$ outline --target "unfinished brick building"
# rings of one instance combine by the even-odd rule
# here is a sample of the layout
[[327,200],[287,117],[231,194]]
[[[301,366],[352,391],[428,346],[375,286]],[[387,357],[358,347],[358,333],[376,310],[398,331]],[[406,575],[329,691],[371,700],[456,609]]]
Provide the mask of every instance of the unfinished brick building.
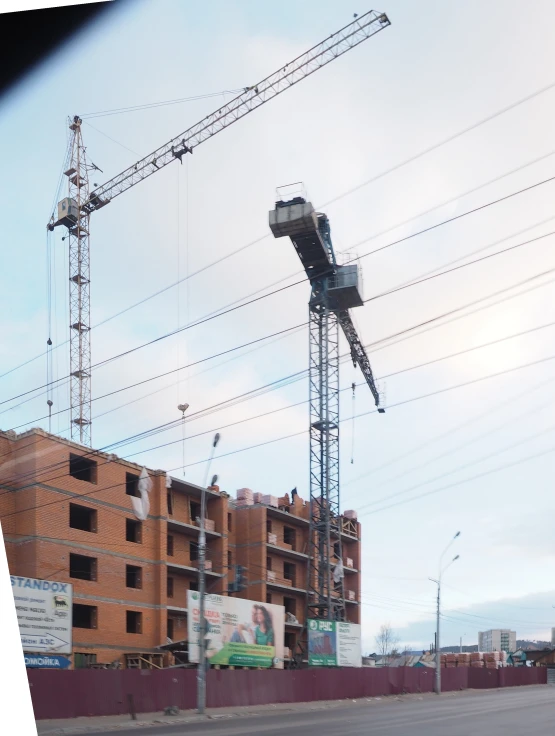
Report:
[[[138,482],[142,467],[105,453],[91,450],[36,428],[24,433],[0,432],[0,516],[11,574],[74,584],[73,630],[73,667],[118,663],[117,666],[163,666],[168,660],[162,646],[187,639],[187,590],[198,588],[198,542],[201,487],[166,475],[166,471],[147,469],[152,483],[149,516],[142,522],[133,513],[132,497],[138,496]],[[304,622],[306,596],[308,508],[303,499],[283,497],[277,504],[237,505],[216,486],[207,491],[207,592],[226,595],[235,564],[246,567],[247,588],[233,595],[283,605],[290,614],[286,626],[286,647],[293,650]],[[360,623],[360,525],[355,521],[343,519],[343,544],[348,620]]]

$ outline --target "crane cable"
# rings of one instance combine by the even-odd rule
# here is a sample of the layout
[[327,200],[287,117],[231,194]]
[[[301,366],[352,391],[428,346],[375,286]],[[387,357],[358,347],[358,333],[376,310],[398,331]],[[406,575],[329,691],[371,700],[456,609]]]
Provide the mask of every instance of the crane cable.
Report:
[[356,399],[355,394],[356,388],[356,384],[354,381],[351,386],[352,390],[352,431],[351,454],[351,464],[354,464],[354,455],[355,433],[355,429],[356,407]]

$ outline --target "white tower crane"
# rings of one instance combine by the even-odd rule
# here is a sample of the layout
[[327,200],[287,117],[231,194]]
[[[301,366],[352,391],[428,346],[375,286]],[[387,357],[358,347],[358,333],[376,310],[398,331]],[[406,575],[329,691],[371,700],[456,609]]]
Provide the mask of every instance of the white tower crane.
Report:
[[69,233],[70,325],[70,400],[71,438],[85,445],[91,446],[91,376],[89,240],[91,214],[109,203],[116,197],[171,163],[187,154],[191,154],[196,147],[340,56],[391,24],[385,13],[370,10],[347,25],[258,83],[247,88],[234,99],[90,193],[88,172],[95,166],[87,164],[81,131],[82,121],[77,115],[72,120],[70,126],[73,138],[65,173],[69,181],[69,196],[59,203],[57,220],[53,217],[47,226],[50,230],[59,225],[67,226]]

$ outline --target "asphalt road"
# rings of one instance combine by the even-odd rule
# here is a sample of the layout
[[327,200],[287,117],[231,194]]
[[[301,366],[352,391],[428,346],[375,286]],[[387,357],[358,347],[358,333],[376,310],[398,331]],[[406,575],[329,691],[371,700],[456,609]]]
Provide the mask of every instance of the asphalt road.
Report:
[[[159,725],[139,728],[141,736],[245,736],[251,734],[265,734],[269,736],[290,736],[297,733],[306,736],[359,736],[364,733],[373,736],[444,736],[519,736],[530,733],[548,734],[552,732],[555,715],[555,687],[539,686],[488,692],[445,695],[440,698],[426,697],[421,700],[363,701],[322,711],[273,712],[265,713],[261,706],[259,714],[177,725]],[[118,736],[136,734],[136,730],[118,729]]]

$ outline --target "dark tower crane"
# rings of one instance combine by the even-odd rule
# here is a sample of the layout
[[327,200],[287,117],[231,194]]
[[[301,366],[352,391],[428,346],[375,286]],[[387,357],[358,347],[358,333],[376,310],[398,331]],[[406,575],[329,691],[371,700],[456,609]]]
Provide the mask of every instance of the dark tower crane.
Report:
[[378,412],[383,413],[369,360],[348,311],[363,304],[358,266],[354,261],[343,266],[337,263],[331,239],[329,220],[325,214],[316,212],[303,195],[279,201],[269,215],[270,229],[276,238],[289,236],[303,265],[311,286],[309,306],[310,476],[310,516],[306,618],[346,621],[346,610],[342,575],[333,575],[337,565],[342,566],[341,522],[339,468],[339,325],[350,347],[353,363],[359,366],[372,393]]
[[70,322],[71,438],[87,445],[91,445],[91,366],[89,278],[90,253],[89,249],[90,215],[106,205],[118,196],[174,161],[180,161],[202,143],[372,36],[391,24],[386,14],[370,10],[347,25],[258,83],[247,88],[237,97],[133,165],[89,193],[89,170],[98,168],[87,164],[81,130],[82,120],[75,115],[70,124],[73,137],[65,173],[69,181],[69,196],[58,205],[58,218],[53,218],[47,227],[51,230],[60,225],[67,227],[69,232],[70,290]]

